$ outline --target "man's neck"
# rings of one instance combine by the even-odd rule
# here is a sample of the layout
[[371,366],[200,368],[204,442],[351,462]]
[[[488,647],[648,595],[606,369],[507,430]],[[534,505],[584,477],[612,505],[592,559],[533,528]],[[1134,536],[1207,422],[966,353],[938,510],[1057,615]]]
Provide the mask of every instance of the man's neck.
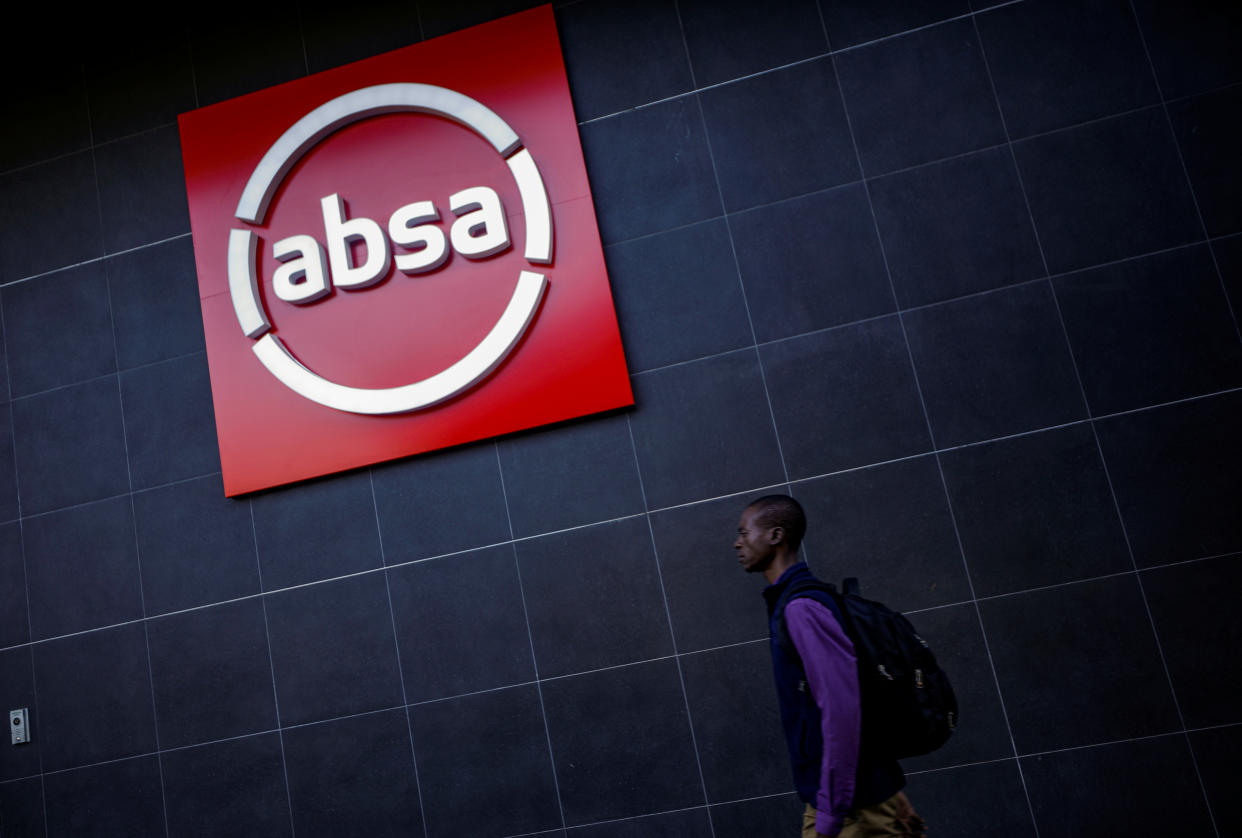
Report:
[[766,581],[770,584],[777,582],[784,572],[797,563],[800,560],[796,551],[788,553],[784,552],[777,554],[767,568],[763,571]]

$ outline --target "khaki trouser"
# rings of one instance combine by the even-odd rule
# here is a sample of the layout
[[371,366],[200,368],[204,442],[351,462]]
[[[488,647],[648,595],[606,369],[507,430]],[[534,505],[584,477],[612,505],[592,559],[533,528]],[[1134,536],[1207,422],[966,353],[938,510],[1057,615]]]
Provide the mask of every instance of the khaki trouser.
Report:
[[[895,795],[884,802],[853,811],[845,819],[843,828],[838,838],[878,838],[882,836],[907,836],[911,834],[896,817],[897,809],[897,796]],[[804,813],[802,834],[803,838],[816,838],[816,810],[807,803]]]

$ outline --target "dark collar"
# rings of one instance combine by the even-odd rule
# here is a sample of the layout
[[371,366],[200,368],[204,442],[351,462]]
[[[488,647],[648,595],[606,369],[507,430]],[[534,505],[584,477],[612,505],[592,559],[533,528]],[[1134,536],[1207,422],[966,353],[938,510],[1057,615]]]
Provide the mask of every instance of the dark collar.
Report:
[[786,569],[778,579],[764,588],[762,593],[769,605],[773,605],[783,592],[794,579],[804,576],[810,577],[811,573],[805,562],[798,562]]

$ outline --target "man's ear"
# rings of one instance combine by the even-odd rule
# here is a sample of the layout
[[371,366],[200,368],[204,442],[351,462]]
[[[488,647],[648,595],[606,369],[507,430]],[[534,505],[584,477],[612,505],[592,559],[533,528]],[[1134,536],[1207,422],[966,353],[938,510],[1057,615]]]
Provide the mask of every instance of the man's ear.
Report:
[[784,528],[780,526],[775,526],[769,532],[769,543],[774,546],[785,541],[786,536]]

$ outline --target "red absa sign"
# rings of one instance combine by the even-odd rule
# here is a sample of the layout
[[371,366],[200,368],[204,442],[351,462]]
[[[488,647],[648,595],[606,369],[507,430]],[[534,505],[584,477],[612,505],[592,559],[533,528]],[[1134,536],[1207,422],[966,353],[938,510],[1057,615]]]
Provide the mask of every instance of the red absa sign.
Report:
[[233,495],[629,405],[632,397],[552,10],[546,6],[182,115],[180,131],[225,490]]

